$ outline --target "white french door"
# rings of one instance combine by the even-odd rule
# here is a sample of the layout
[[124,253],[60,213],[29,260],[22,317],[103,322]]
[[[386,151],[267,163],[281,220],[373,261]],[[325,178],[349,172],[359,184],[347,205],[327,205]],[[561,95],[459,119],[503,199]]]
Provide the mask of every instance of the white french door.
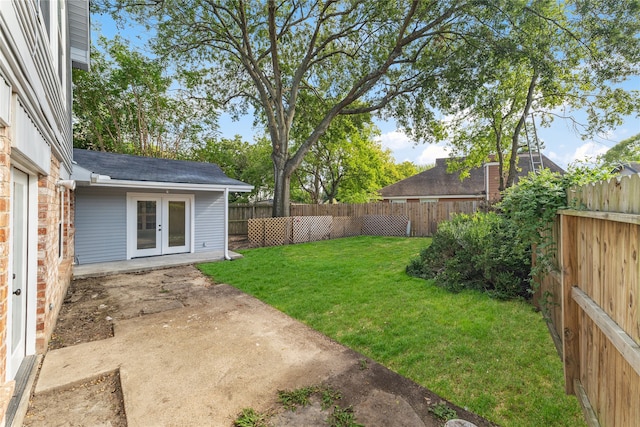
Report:
[[128,258],[151,256],[169,254],[191,252],[192,230],[191,214],[193,202],[193,196],[185,195],[136,194],[128,196]]
[[21,363],[26,355],[27,293],[28,276],[27,271],[29,216],[29,178],[27,174],[17,169],[12,169],[11,229],[12,241],[11,251],[12,259],[11,267],[9,309],[9,325],[8,329],[9,343],[9,349],[8,372],[9,378],[14,378]]

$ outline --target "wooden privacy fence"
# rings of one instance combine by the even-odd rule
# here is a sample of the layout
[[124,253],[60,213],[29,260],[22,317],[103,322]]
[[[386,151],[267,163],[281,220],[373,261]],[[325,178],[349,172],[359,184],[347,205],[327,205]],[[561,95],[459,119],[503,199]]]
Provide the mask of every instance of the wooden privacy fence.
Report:
[[595,426],[640,426],[640,253],[640,174],[572,189],[569,199],[585,210],[560,210],[554,232],[558,242],[555,255],[559,264],[559,273],[547,275],[540,284],[539,295],[546,296],[549,301],[549,317],[561,343],[561,352],[564,363],[566,393],[575,393],[581,401],[588,424]]
[[368,215],[361,217],[304,216],[296,216],[277,218],[249,219],[248,224],[248,236],[249,242],[253,247],[274,246],[307,242],[362,235],[397,236],[403,236],[407,234],[408,218],[400,216]]
[[228,215],[228,219],[229,235],[248,235],[248,220],[255,218],[268,218],[272,216],[272,205],[241,204],[229,204]]
[[465,201],[463,202],[441,202],[421,203],[417,202],[401,203],[388,203],[382,202],[362,204],[292,204],[290,210],[292,216],[317,216],[350,217],[382,216],[393,217],[407,217],[411,223],[410,236],[417,237],[425,237],[432,236],[437,230],[438,223],[450,219],[453,214],[460,213],[472,214],[480,208],[481,203],[476,201]]
[[[411,223],[410,235],[416,237],[426,237],[431,236],[436,232],[438,224],[444,220],[450,219],[453,214],[460,213],[472,214],[485,206],[479,201],[464,201],[465,202],[395,203],[341,204],[291,204],[290,209],[290,216],[322,216],[343,217],[360,217],[377,215],[407,217]],[[269,218],[272,214],[272,207],[268,205],[236,204],[229,204],[229,234],[249,235],[248,220],[256,218]]]

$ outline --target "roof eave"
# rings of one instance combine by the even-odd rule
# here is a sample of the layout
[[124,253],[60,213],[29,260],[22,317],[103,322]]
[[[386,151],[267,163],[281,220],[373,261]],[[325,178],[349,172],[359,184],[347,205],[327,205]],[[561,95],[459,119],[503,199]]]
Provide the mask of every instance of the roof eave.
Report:
[[254,187],[250,185],[226,184],[200,184],[188,183],[166,182],[140,181],[136,181],[112,179],[108,176],[92,174],[91,179],[87,181],[77,181],[79,185],[83,186],[102,187],[115,187],[120,188],[164,190],[199,191],[224,191],[226,190],[234,192],[248,192],[252,191]]

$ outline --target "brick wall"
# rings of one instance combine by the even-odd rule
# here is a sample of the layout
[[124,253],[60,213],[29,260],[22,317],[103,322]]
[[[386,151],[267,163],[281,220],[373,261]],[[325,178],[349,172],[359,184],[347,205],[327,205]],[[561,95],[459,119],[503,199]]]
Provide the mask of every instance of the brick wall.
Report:
[[9,220],[10,198],[10,175],[9,156],[10,144],[8,138],[5,137],[6,128],[0,128],[0,385],[6,381],[6,359],[7,355],[6,338],[8,294],[8,289],[9,283],[8,278],[9,256]]
[[[44,352],[53,330],[59,309],[70,281],[73,257],[73,229],[71,220],[73,216],[69,215],[68,200],[74,196],[69,190],[55,186],[60,176],[60,162],[52,157],[51,172],[48,176],[41,177],[38,182],[38,255],[36,333],[36,351],[40,353]],[[62,223],[62,235],[63,243],[61,252],[59,247],[60,227]],[[60,196],[64,193],[64,201]],[[61,210],[61,203],[65,206]]]
[[9,400],[13,393],[15,383],[13,381],[7,382],[6,368],[7,352],[6,344],[7,332],[7,317],[9,280],[8,279],[9,255],[9,220],[10,198],[10,180],[11,176],[9,160],[10,144],[6,134],[7,128],[0,127],[0,424],[4,418]]

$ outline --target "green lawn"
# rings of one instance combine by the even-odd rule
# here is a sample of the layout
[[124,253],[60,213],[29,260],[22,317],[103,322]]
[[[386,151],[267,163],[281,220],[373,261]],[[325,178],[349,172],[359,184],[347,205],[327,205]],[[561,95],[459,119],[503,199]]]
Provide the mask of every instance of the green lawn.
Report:
[[351,348],[410,378],[447,399],[504,426],[585,426],[576,397],[564,395],[562,365],[541,315],[525,302],[506,302],[493,300],[478,292],[449,293],[424,280],[408,277],[404,271],[406,263],[431,241],[424,238],[390,238],[365,236],[304,244],[242,251],[244,258],[236,261],[201,265],[201,269],[218,283],[228,283],[260,299]]

